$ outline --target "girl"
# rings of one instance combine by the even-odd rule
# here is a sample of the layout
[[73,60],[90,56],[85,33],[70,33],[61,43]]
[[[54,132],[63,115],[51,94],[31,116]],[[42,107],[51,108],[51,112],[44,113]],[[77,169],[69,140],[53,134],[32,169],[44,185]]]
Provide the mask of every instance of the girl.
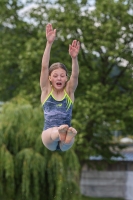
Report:
[[70,123],[72,115],[72,109],[74,101],[74,93],[78,84],[78,80],[79,70],[78,61],[77,57],[80,49],[80,44],[77,40],[73,40],[72,45],[69,45],[69,53],[72,59],[72,71],[69,82],[67,75],[67,70],[64,64],[58,62],[53,64],[49,67],[50,54],[51,48],[56,36],[56,29],[53,29],[52,24],[47,24],[46,29],[46,37],[47,41],[45,49],[42,60],[42,66],[40,78],[41,96],[41,102],[43,106],[45,122],[44,125],[44,129],[42,133],[42,142],[49,150],[54,151],[56,150],[65,151],[71,148],[74,142],[74,138],[77,133],[76,129],[72,128]]

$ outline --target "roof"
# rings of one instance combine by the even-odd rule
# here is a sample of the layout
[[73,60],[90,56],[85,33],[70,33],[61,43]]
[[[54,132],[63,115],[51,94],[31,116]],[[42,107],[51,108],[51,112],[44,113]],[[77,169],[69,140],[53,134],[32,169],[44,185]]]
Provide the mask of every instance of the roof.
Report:
[[125,138],[121,138],[120,142],[123,143],[131,144],[130,143],[132,144],[133,143],[133,139],[132,139],[128,137],[123,137]]
[[[133,161],[133,152],[123,152],[120,154],[124,157],[118,156],[120,157],[112,157],[111,160],[118,161]],[[99,155],[100,156],[90,156],[89,159],[90,160],[96,161],[103,160],[105,159],[103,157]]]

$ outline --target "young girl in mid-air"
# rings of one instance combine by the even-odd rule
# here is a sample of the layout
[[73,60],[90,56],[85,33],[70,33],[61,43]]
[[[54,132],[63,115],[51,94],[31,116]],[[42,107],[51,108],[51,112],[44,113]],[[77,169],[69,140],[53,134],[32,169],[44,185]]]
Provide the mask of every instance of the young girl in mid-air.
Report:
[[75,39],[69,47],[69,53],[72,59],[72,71],[69,81],[68,78],[68,74],[65,65],[59,62],[52,64],[49,68],[50,53],[52,45],[56,37],[56,29],[53,29],[52,24],[47,24],[46,29],[46,37],[47,41],[45,49],[42,60],[42,66],[40,78],[41,96],[41,102],[43,106],[45,120],[44,127],[42,134],[42,142],[49,150],[53,151],[57,150],[61,151],[65,151],[71,148],[74,142],[74,138],[77,133],[76,129],[74,129],[71,125],[72,109],[74,101],[74,93],[78,84],[78,78],[79,72],[78,59],[77,57],[79,52],[80,46],[80,42]]

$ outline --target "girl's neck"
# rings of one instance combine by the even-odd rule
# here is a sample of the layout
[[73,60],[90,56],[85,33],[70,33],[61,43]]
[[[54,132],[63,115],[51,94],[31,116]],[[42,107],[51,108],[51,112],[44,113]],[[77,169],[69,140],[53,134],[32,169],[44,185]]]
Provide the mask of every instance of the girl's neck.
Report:
[[65,94],[65,90],[64,92],[65,88],[64,88],[60,90],[56,89],[52,87],[52,94],[55,99],[59,101],[63,99]]

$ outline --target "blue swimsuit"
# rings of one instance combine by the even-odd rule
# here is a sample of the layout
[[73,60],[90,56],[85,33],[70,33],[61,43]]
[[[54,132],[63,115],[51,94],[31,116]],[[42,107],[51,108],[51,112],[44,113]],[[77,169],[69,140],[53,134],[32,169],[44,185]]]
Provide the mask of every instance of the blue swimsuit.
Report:
[[43,103],[44,117],[45,120],[44,125],[44,129],[42,130],[45,130],[49,128],[55,127],[59,127],[60,125],[67,124],[69,126],[71,125],[72,111],[73,103],[69,96],[64,89],[64,92],[65,94],[62,100],[61,101],[57,101],[53,96],[52,91],[54,90],[52,90],[46,99]]

